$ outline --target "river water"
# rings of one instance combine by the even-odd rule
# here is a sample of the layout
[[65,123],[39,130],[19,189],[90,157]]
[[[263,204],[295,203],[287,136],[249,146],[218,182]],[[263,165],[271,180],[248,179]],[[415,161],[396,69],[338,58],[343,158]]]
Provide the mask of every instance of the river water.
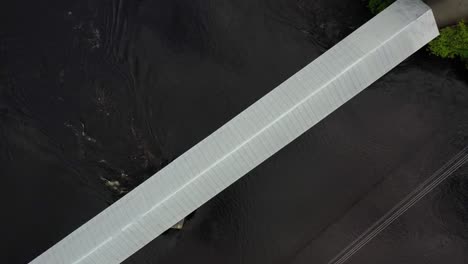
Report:
[[[357,0],[138,0],[54,0],[46,3],[39,1],[3,1],[0,5],[0,173],[3,183],[2,202],[4,214],[2,218],[5,263],[26,263],[48,248],[195,144],[371,18],[364,3]],[[169,230],[124,263],[326,263],[420,183],[468,144],[468,77],[462,65],[437,59],[422,51],[405,62],[270,159],[196,211],[187,221],[181,231]],[[349,259],[348,263],[468,263],[468,165],[461,168]]]

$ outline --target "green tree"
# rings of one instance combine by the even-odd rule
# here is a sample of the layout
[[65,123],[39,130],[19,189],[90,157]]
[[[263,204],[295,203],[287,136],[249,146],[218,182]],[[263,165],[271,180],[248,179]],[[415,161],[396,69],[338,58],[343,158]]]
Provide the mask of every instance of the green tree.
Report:
[[455,26],[443,28],[440,32],[440,36],[434,40],[429,44],[429,51],[433,54],[440,57],[445,58],[459,58],[467,62],[468,62],[468,28],[467,24],[463,20]]

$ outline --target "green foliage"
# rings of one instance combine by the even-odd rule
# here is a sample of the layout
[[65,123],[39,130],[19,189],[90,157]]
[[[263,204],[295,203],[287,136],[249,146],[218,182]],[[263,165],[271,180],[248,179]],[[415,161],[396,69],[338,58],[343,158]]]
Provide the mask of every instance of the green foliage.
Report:
[[434,40],[429,44],[429,51],[433,54],[440,57],[445,58],[460,58],[464,60],[468,61],[468,28],[467,24],[463,20],[455,26],[443,28],[440,32],[440,36]]
[[369,2],[368,6],[373,15],[380,13],[382,11],[394,2],[396,1],[394,0],[369,0]]

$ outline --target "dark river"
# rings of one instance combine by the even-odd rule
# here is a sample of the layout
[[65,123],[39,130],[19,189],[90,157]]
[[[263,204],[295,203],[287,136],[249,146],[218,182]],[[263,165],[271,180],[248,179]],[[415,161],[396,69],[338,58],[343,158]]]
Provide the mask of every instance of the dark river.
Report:
[[[16,0],[0,2],[0,174],[2,182],[2,263],[11,264],[28,262],[198,142],[368,20],[370,16],[362,0],[79,0],[24,1]],[[326,263],[420,183],[468,144],[468,71],[456,63],[440,60],[420,51],[291,144],[199,209],[188,219],[181,231],[170,230],[123,263],[180,264],[184,263],[269,264]],[[350,258],[347,263],[360,264],[468,263],[468,166],[463,166]]]

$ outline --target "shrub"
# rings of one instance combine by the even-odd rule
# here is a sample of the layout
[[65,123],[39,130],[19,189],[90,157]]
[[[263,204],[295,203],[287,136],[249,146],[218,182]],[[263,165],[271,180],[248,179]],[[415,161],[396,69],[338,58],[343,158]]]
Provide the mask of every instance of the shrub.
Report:
[[463,60],[468,62],[468,28],[467,24],[463,20],[455,26],[443,28],[440,32],[440,36],[434,40],[429,44],[429,51],[433,54],[440,57],[445,58],[459,58]]

